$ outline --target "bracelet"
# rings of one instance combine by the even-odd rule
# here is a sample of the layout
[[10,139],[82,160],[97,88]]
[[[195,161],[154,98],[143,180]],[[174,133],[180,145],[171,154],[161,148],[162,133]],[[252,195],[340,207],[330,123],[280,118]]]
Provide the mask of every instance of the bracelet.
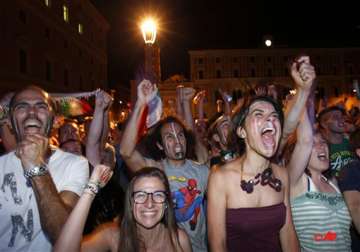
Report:
[[95,195],[99,192],[99,184],[95,182],[89,181],[87,185],[86,184],[84,190],[88,190],[86,191],[92,194]]

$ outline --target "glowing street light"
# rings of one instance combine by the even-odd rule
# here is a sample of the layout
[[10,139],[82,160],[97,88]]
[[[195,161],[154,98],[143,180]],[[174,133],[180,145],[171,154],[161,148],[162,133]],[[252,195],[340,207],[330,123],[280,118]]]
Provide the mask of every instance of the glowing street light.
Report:
[[157,25],[154,19],[150,18],[147,18],[142,22],[141,27],[142,34],[145,42],[145,44],[154,44],[156,37],[156,33]]
[[268,47],[270,47],[272,45],[272,41],[270,39],[266,39],[265,41],[265,45]]

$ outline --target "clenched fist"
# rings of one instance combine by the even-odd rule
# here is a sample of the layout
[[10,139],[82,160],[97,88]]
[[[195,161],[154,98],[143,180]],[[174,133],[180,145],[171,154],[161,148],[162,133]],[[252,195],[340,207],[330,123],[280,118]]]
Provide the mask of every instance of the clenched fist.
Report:
[[48,148],[48,138],[43,136],[39,134],[34,134],[30,135],[25,135],[24,139],[17,146],[16,150],[16,154],[19,158],[21,161],[24,170],[28,170],[35,166],[39,166],[45,163],[46,156]]

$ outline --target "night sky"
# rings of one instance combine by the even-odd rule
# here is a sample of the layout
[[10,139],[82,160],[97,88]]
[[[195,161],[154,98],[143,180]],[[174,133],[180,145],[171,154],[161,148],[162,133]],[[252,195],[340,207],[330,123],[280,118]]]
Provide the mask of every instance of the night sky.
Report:
[[148,1],[132,0],[92,0],[93,3],[108,21],[111,27],[108,36],[108,57],[109,61],[108,76],[110,86],[119,85],[128,85],[130,79],[133,79],[143,63],[143,42],[138,25],[142,16],[151,13],[159,19],[161,29],[158,33],[157,41],[161,49],[161,56],[162,78],[166,79],[173,74],[179,73],[189,77],[189,61],[188,50],[197,49],[252,48],[262,47],[262,39],[265,34],[273,35],[274,46],[285,47],[360,47],[360,15],[354,1],[312,1],[278,1],[274,0],[262,1],[251,1],[169,0]]

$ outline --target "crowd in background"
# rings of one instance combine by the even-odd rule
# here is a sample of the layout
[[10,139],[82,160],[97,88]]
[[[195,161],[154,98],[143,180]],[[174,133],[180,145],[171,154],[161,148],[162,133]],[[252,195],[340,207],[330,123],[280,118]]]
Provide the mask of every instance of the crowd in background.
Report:
[[325,100],[315,95],[316,85],[316,66],[312,65],[308,56],[301,56],[294,60],[289,70],[295,92],[283,96],[275,85],[258,85],[235,99],[220,88],[221,100],[218,104],[217,113],[208,118],[204,111],[206,91],[180,86],[176,87],[176,113],[158,118],[154,115],[162,104],[155,84],[145,78],[138,85],[136,102],[132,107],[129,117],[123,122],[110,121],[109,114],[113,99],[104,90],[95,91],[92,115],[65,118],[57,113],[57,106],[47,92],[36,86],[29,86],[15,93],[9,93],[1,98],[0,136],[1,142],[0,171],[0,251],[16,250],[23,251],[76,251],[80,250],[99,251],[342,251],[360,251],[360,103],[358,98],[350,109],[345,106],[346,100],[333,104],[326,104]]

